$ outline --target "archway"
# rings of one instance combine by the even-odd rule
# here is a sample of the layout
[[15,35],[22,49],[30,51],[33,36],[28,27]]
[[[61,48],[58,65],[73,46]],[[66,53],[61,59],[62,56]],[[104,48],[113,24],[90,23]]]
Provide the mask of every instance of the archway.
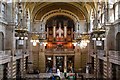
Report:
[[119,51],[120,51],[120,32],[118,32],[116,36],[116,50]]
[[0,45],[3,45],[1,46],[0,47],[0,51],[3,51],[4,49],[4,35],[1,31],[0,33]]

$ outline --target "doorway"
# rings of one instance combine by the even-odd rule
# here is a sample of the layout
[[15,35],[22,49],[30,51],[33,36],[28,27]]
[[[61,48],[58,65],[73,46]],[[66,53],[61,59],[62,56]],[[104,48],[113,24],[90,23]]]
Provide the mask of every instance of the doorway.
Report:
[[21,72],[20,67],[21,63],[20,65],[20,59],[17,59],[16,62],[16,79],[20,80],[21,78]]
[[7,80],[8,78],[7,74],[8,76],[8,63],[4,63],[6,64],[3,64],[3,80]]
[[99,78],[102,79],[103,79],[103,60],[99,59]]
[[0,45],[0,51],[4,50],[4,35],[1,31],[0,33],[0,43],[1,47]]
[[51,73],[52,72],[53,62],[53,56],[46,56],[46,71],[47,73]]
[[67,56],[67,72],[74,72],[74,56]]
[[116,80],[116,64],[113,64],[112,62],[112,80]]
[[56,68],[60,70],[60,72],[64,72],[64,56],[56,56]]

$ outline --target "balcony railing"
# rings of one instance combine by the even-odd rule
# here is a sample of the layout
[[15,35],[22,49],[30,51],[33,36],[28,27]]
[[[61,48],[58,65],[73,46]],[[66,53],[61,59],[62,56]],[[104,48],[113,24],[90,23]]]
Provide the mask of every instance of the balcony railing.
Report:
[[29,53],[27,49],[26,50],[20,49],[16,50],[15,49],[14,56],[20,56],[24,54],[28,54]]
[[21,49],[17,50],[16,49],[14,56],[21,56],[23,52],[23,50]]
[[60,50],[56,49],[46,49],[45,52],[47,53],[51,53],[49,52],[54,53],[74,53],[74,49],[60,49],[62,50],[58,49]]
[[100,57],[105,57],[105,51],[103,50],[97,50],[97,55]]
[[10,61],[10,59],[11,51],[0,51],[0,63],[4,63]]
[[109,58],[112,59],[116,60],[120,60],[120,51],[109,51]]

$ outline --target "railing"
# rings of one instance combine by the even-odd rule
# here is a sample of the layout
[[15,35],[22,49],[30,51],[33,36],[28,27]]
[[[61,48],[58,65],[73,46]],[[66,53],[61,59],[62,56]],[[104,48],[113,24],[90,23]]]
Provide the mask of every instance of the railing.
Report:
[[14,54],[14,56],[21,56],[23,52],[23,50],[21,49],[17,50],[16,50]]
[[[27,54],[28,54],[28,50],[24,51],[24,53],[23,52],[23,50],[22,49],[14,51],[14,55],[13,54],[11,50],[0,51],[0,64],[3,63],[10,61],[11,57],[14,56],[18,57],[21,56],[23,55],[21,54]],[[26,52],[27,53],[25,53],[25,52]]]
[[11,56],[12,56],[12,54],[11,50],[5,50],[5,54]]
[[0,61],[5,60],[11,59],[10,58],[10,53],[12,52],[8,51],[10,52],[4,51],[0,51]]
[[97,50],[97,55],[100,57],[104,57],[105,55],[105,51],[103,50]]
[[21,56],[23,54],[27,54],[28,52],[27,48],[26,50],[20,49],[16,50],[15,49],[14,56]]
[[111,59],[120,60],[120,51],[109,51],[109,58]]
[[46,52],[50,53],[48,52],[57,53],[73,53],[74,51],[74,49],[46,49],[45,52],[48,53]]

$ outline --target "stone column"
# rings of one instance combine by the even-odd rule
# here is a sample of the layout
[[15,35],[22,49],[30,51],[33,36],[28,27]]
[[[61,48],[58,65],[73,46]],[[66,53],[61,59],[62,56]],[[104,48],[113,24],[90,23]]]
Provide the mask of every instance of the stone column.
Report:
[[53,57],[53,66],[56,66],[56,59],[54,54]]
[[66,65],[67,61],[67,56],[65,54],[64,59],[64,71],[67,67],[67,63]]

